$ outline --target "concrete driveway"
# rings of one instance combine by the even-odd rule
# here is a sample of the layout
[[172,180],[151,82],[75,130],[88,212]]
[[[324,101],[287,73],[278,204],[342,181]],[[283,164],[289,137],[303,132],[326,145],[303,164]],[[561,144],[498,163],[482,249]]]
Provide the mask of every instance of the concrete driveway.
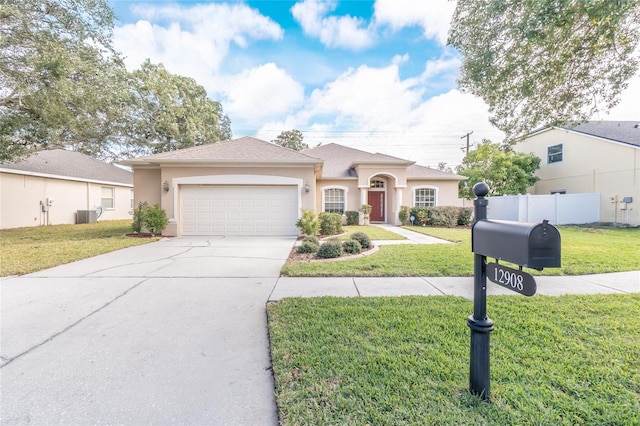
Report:
[[134,247],[32,274],[3,280],[0,287],[1,309],[1,424],[113,424],[268,425],[277,424],[266,324],[265,304],[276,283],[279,272],[294,243],[295,238],[212,237],[167,239],[152,244]]

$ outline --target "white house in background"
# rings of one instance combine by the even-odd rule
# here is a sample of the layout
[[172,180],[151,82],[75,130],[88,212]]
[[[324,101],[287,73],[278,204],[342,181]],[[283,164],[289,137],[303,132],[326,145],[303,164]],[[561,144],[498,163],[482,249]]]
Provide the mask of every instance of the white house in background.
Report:
[[640,226],[640,120],[636,121],[592,121],[572,127],[549,127],[540,129],[531,133],[521,142],[515,145],[514,151],[532,153],[542,159],[540,168],[536,174],[541,179],[529,190],[533,194],[551,194],[600,193],[600,221],[626,223]]
[[0,164],[0,229],[61,224],[71,224],[95,220],[96,212],[101,210],[100,220],[128,219],[133,206],[133,174],[126,170],[100,161],[80,153],[61,149],[36,152],[25,159],[14,163]]

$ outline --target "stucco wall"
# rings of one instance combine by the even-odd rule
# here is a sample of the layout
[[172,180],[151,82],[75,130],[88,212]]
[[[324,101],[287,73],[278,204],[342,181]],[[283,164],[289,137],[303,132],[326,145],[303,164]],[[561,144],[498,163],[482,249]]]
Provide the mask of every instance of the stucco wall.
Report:
[[[396,188],[395,184],[396,180],[394,176],[383,174],[372,175],[372,179],[379,179],[385,182],[386,195],[385,199],[386,203],[385,215],[387,223],[399,224],[398,214],[400,206],[404,205],[414,207],[414,193],[416,188],[430,187],[436,189],[436,206],[462,206],[462,202],[458,197],[458,186],[457,181],[424,180],[408,180],[405,187]],[[355,178],[350,180],[320,180],[317,184],[318,190],[316,196],[317,212],[323,211],[323,188],[347,188],[347,210],[358,210],[367,198],[368,187],[369,183],[365,182],[365,188],[359,188]],[[365,195],[361,194],[364,189]]]
[[[101,188],[105,186],[115,188],[114,210],[105,210],[99,220],[131,219],[129,212],[131,204],[131,187],[97,183],[85,182],[9,173],[0,173],[0,228],[4,229],[21,227],[62,224],[76,224],[76,211],[81,210],[87,210],[94,209],[101,204]],[[45,202],[53,199],[52,205],[48,207],[48,212],[43,212],[40,202]]]
[[[621,199],[628,196],[633,197],[633,203],[629,204],[628,217],[631,224],[640,225],[640,148],[582,135],[563,130],[554,129],[531,137],[515,146],[516,151],[533,153],[542,160],[540,170],[535,174],[541,179],[529,190],[534,194],[548,194],[554,191],[564,191],[568,194],[575,193],[596,192],[600,193],[600,220],[604,222],[625,222],[627,215],[627,211],[621,210],[622,204],[611,203],[610,197]],[[563,161],[547,165],[547,147],[563,143]]]

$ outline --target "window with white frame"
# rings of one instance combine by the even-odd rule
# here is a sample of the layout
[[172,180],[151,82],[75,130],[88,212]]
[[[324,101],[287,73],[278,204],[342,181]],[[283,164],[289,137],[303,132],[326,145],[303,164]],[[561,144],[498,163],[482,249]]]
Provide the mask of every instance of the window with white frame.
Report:
[[385,186],[385,182],[381,180],[375,179],[377,180],[372,180],[370,186],[372,188],[384,188]]
[[436,190],[433,188],[417,188],[415,190],[414,207],[427,207],[436,205]]
[[343,189],[335,188],[329,188],[324,190],[324,212],[337,213],[344,213],[345,209],[345,192]]
[[102,187],[101,190],[101,205],[103,210],[112,209],[114,209],[114,188],[112,187]]
[[550,164],[563,161],[563,144],[556,144],[558,145],[549,146],[547,149],[547,164]]
[[130,208],[133,209],[134,209],[134,191],[135,190],[131,189],[130,194]]

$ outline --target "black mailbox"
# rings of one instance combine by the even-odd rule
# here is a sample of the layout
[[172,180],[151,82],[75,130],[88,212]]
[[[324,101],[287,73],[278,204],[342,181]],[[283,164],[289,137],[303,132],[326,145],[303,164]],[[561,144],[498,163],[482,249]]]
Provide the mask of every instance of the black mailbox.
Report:
[[561,252],[560,235],[557,229],[545,220],[541,223],[525,223],[510,221],[488,220],[479,220],[472,227],[472,251],[477,254],[531,268],[541,270],[546,267],[561,267]]

